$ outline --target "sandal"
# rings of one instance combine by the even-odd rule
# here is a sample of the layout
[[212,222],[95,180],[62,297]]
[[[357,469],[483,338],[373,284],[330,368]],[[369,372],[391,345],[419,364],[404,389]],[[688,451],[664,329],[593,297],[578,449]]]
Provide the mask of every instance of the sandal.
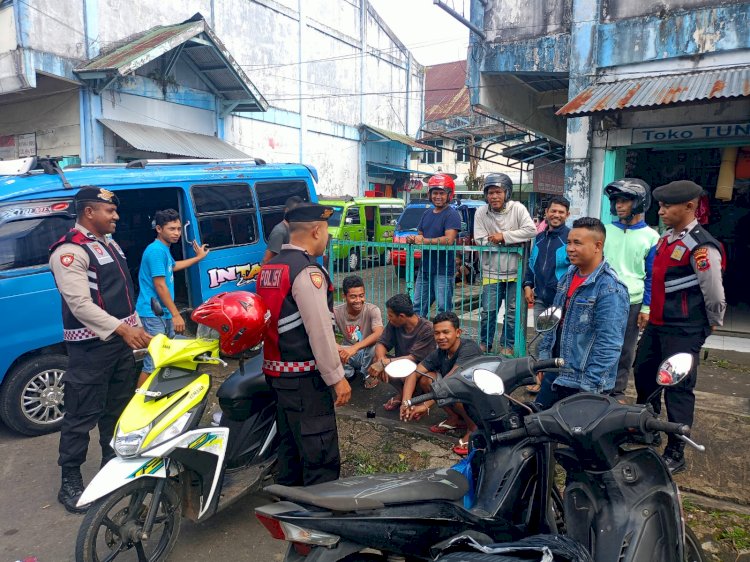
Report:
[[364,378],[363,384],[364,388],[369,390],[373,389],[378,386],[380,382],[379,378],[368,375]]
[[441,434],[445,434],[451,431],[456,430],[466,430],[468,426],[464,423],[460,423],[454,426],[448,423],[448,420],[446,419],[437,424],[433,425],[429,428],[432,433]]
[[452,448],[452,452],[460,456],[464,456],[468,455],[469,450],[468,448],[469,444],[469,440],[464,441],[463,439],[459,439],[459,443]]
[[383,408],[387,411],[392,411],[400,409],[401,402],[402,402],[400,398],[396,396],[392,396],[384,405],[383,403]]
[[537,383],[538,384],[531,385],[527,385],[525,388],[526,392],[530,394],[536,394],[540,392],[541,388],[541,384]]

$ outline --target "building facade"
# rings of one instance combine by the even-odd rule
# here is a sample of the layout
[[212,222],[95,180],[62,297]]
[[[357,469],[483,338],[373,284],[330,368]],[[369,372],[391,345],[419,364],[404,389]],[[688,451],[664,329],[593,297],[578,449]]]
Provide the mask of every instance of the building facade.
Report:
[[[665,4],[636,0],[542,0],[530,3],[519,0],[473,0],[471,18],[479,33],[473,33],[469,59],[469,78],[472,103],[516,121],[546,137],[565,144],[565,194],[571,199],[573,216],[592,215],[609,221],[609,205],[603,198],[603,186],[623,176],[640,177],[655,187],[676,179],[691,179],[707,191],[704,225],[726,245],[730,263],[725,280],[728,302],[750,309],[750,300],[741,291],[741,269],[731,266],[749,256],[748,238],[750,213],[750,183],[745,163],[750,145],[750,2],[735,0],[675,0]],[[647,214],[647,221],[658,228],[658,218],[655,207]]]
[[[144,158],[205,157],[232,158],[253,157],[276,162],[302,162],[318,168],[321,192],[361,195],[375,183],[391,184],[408,174],[411,151],[422,149],[413,139],[422,120],[423,69],[366,0],[242,0],[154,3],[139,1],[124,4],[106,0],[72,2],[1,0],[0,5],[0,159],[32,154],[58,156],[69,162],[113,162]],[[368,134],[369,126],[385,134]]]

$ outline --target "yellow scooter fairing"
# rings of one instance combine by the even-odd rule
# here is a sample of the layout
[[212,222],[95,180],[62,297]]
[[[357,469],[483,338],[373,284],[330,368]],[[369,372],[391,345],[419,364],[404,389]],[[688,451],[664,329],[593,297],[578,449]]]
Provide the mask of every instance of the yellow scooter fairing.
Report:
[[172,339],[163,334],[159,334],[153,337],[148,347],[148,351],[152,358],[156,369],[168,366],[193,370],[200,363],[210,363],[210,361],[194,361],[197,356],[202,355],[217,359],[217,364],[219,357],[219,341],[215,339],[190,339],[186,338]]

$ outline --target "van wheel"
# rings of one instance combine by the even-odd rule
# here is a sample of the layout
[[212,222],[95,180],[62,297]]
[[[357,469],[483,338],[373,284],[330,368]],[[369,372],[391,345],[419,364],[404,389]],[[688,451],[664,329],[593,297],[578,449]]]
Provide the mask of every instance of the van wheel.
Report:
[[22,434],[32,436],[59,431],[61,426],[64,412],[63,403],[64,389],[63,376],[68,366],[68,356],[60,354],[48,354],[26,360],[17,365],[6,377],[0,390],[0,417],[10,429]]
[[385,249],[385,250],[380,256],[380,261],[381,265],[390,265],[392,261],[391,249]]
[[359,251],[356,249],[352,249],[350,252],[346,263],[348,271],[355,271],[359,268],[360,264],[360,260]]

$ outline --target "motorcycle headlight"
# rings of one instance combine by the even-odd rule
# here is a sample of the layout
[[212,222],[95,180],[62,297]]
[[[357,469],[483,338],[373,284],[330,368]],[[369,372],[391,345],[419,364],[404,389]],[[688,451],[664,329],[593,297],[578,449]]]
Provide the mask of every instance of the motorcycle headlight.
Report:
[[150,449],[175,437],[181,434],[188,423],[193,413],[193,409],[182,415],[169,426],[162,431],[149,445],[148,448]]
[[151,425],[132,432],[126,433],[122,433],[118,425],[117,433],[114,440],[114,449],[117,454],[122,457],[131,457],[137,454],[145,437],[151,429]]

